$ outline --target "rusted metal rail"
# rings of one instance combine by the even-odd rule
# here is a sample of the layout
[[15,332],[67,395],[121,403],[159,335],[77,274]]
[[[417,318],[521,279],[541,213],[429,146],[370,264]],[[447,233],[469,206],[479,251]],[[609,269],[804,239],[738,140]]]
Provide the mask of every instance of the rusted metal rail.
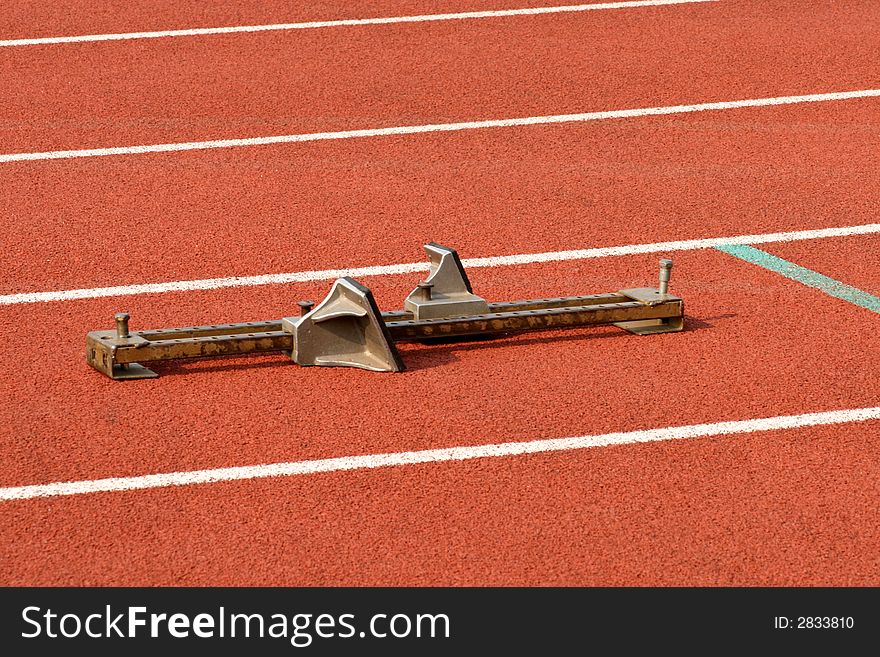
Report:
[[505,335],[513,333],[611,324],[640,335],[681,331],[683,327],[683,300],[667,292],[672,261],[661,260],[659,288],[624,289],[614,293],[490,303],[474,294],[456,251],[432,243],[425,247],[431,263],[430,276],[407,297],[404,310],[380,313],[370,291],[352,278],[337,279],[329,295],[318,305],[308,301],[299,302],[300,316],[267,321],[135,331],[129,331],[129,317],[125,312],[115,315],[116,330],[94,331],[87,335],[87,363],[114,380],[137,379],[159,376],[141,363],[173,360],[286,351],[300,365],[350,366],[377,371],[402,371],[405,367],[395,347],[395,342]]

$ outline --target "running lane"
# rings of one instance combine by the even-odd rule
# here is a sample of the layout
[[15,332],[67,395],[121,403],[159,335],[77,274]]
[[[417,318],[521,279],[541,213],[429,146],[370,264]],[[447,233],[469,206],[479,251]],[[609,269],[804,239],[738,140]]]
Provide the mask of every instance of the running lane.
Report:
[[512,7],[538,7],[576,3],[533,0],[511,0],[506,4],[498,0],[444,0],[441,8],[430,0],[324,0],[320,2],[292,3],[288,0],[263,0],[257,3],[240,0],[215,0],[207,3],[200,0],[153,0],[148,3],[134,3],[127,0],[95,0],[85,3],[80,0],[57,0],[53,2],[42,2],[35,0],[6,0],[0,19],[0,39],[15,39],[109,33],[120,33],[212,27],[335,20],[470,11],[493,10]]
[[[120,383],[106,379],[83,363],[86,331],[111,325],[114,310],[130,310],[133,328],[278,318],[292,311],[298,298],[321,298],[327,283],[132,298],[2,307],[0,323],[7,344],[0,357],[0,455],[0,485],[9,486],[475,444],[547,438],[875,406],[880,398],[875,362],[880,354],[876,336],[877,315],[716,251],[676,253],[672,288],[687,300],[688,332],[641,338],[610,328],[546,335],[532,334],[490,343],[406,348],[403,355],[411,370],[396,376],[345,369],[298,367],[281,355],[239,360],[216,360],[162,365],[160,379]],[[654,283],[657,273],[656,255],[473,271],[474,289],[492,300],[607,291]],[[396,308],[418,279],[418,275],[366,279],[382,308]]]
[[880,585],[880,516],[877,505],[880,422],[529,456],[158,490],[0,503],[2,583],[8,585],[551,585]]
[[880,19],[880,5],[870,0],[810,3],[809,7],[758,0],[726,0],[721,2],[580,13],[447,22],[3,49],[0,55],[0,80],[16,93],[4,95],[0,111],[0,139],[4,153],[129,145],[569,113],[872,88],[880,87],[880,37],[874,27]]
[[664,117],[647,117],[576,124],[428,134],[213,151],[0,164],[0,217],[5,253],[0,294],[422,261],[421,244],[433,240],[456,247],[464,257],[472,257],[876,223],[880,194],[876,173],[880,166],[880,99],[870,98],[822,104],[753,108]]

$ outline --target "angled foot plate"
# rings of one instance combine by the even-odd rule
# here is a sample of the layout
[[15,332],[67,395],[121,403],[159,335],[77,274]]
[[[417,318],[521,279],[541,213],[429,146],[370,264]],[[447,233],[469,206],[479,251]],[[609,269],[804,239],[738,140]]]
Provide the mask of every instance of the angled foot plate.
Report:
[[469,280],[457,252],[453,249],[433,243],[424,245],[430,264],[430,271],[427,279],[409,294],[404,303],[404,309],[412,313],[415,320],[446,318],[469,315],[478,315],[488,312],[488,304],[483,298],[473,294]]
[[294,334],[292,358],[300,365],[334,366],[353,367],[374,371],[403,371],[405,367],[390,336],[370,290],[353,279],[346,277],[337,280],[326,298],[312,310],[302,317],[283,318],[282,329]]

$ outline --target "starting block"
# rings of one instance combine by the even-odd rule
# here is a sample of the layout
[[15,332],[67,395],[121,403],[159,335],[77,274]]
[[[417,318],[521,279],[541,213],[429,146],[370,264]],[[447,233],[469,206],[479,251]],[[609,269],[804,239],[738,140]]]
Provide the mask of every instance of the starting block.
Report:
[[611,293],[491,303],[474,293],[457,251],[434,243],[424,245],[431,265],[428,277],[405,298],[403,310],[381,312],[368,288],[350,277],[336,279],[327,297],[317,305],[310,301],[298,301],[299,315],[268,321],[135,331],[130,331],[128,313],[115,314],[115,330],[88,332],[86,352],[87,363],[113,380],[154,378],[159,375],[141,363],[158,361],[275,352],[286,352],[298,365],[354,367],[379,372],[400,372],[406,368],[394,344],[398,342],[465,339],[475,337],[494,337],[526,331],[549,330],[611,324],[639,336],[683,330],[684,300],[668,293],[672,260],[661,260],[659,287],[626,289]]

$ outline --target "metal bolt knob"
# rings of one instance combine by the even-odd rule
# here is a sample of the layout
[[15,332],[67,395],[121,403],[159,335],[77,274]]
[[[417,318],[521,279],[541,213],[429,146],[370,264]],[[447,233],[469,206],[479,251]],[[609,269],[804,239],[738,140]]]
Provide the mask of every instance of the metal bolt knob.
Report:
[[129,324],[130,314],[123,312],[115,313],[114,317],[116,325],[116,335],[117,339],[125,339],[130,337],[129,328]]
[[659,291],[658,289],[659,294],[664,295],[668,293],[668,289],[671,271],[673,265],[673,261],[669,259],[660,259]]
[[433,283],[421,282],[417,285],[419,290],[421,299],[425,301],[431,301],[432,297],[432,293]]
[[300,315],[303,316],[312,310],[315,305],[315,302],[308,300],[303,300],[298,302],[298,305],[300,309]]

